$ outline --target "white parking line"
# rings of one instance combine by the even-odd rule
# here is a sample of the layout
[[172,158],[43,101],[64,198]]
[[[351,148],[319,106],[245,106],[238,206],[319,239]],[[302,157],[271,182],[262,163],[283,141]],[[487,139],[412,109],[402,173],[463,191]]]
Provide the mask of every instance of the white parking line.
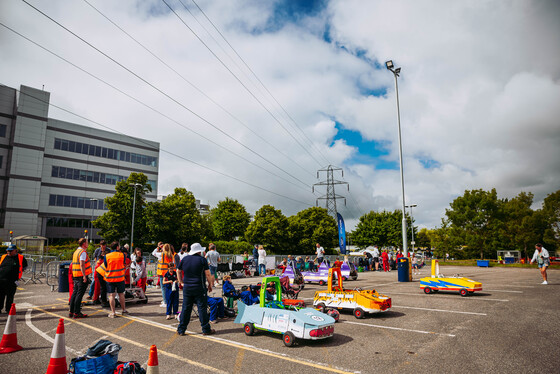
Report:
[[[32,320],[31,314],[33,310],[34,309],[28,309],[25,317],[27,326],[37,333],[39,335],[52,344],[54,344],[54,338],[52,338],[48,335],[33,325]],[[81,356],[84,354],[81,352],[79,352],[67,346],[66,345],[66,350],[72,353],[77,356]],[[39,313],[38,315],[45,314],[43,313]]]
[[24,292],[16,292],[15,296],[13,297],[16,298],[20,295],[31,294],[35,293],[34,292],[28,291]]
[[420,310],[431,311],[441,312],[454,313],[460,314],[479,315],[484,316],[488,315],[486,313],[468,312],[461,311],[445,310],[439,309],[425,308],[417,307],[405,306],[393,305],[392,308],[403,308]]
[[[468,300],[487,301],[509,302],[509,300],[505,299],[494,299],[483,297],[470,296],[468,297],[461,297],[456,299],[459,300]],[[418,296],[436,298],[447,298],[447,296],[442,296],[444,295],[439,296],[433,295],[427,296],[422,293],[415,294],[411,293],[404,293],[390,292],[390,295],[399,295],[414,296]]]
[[493,292],[497,292],[514,293],[523,293],[523,291],[511,290],[499,290],[489,289],[485,289],[485,291]]
[[344,323],[360,325],[378,328],[396,330],[403,331],[420,333],[425,334],[441,335],[443,336],[454,337],[457,335],[450,334],[433,332],[429,331],[417,330],[401,328],[393,327],[388,326],[376,325],[365,323],[346,321],[340,321],[338,322]]
[[18,296],[14,297],[15,302],[16,301],[27,299],[39,297],[39,295],[35,295],[33,296],[17,297]]

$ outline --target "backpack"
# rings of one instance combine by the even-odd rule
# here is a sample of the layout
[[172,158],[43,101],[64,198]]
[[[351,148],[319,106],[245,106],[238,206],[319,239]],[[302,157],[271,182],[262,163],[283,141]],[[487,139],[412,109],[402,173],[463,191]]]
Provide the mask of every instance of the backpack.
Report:
[[138,362],[134,361],[131,361],[127,362],[118,362],[113,374],[146,374],[146,371],[142,368]]

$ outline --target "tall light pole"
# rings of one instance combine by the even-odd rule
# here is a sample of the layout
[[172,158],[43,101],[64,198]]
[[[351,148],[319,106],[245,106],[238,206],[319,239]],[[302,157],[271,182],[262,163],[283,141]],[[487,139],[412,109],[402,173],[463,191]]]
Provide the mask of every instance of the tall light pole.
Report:
[[129,183],[129,185],[134,186],[134,190],[133,209],[132,218],[131,237],[131,242],[130,246],[132,250],[133,248],[133,241],[134,229],[135,215],[136,195],[136,189],[138,186],[142,186],[141,184],[137,183]]
[[409,205],[406,205],[406,208],[410,208],[411,215],[412,235],[412,239],[411,243],[412,247],[412,252],[416,251],[415,250],[414,232],[414,228],[413,217],[412,208],[417,207],[417,204],[413,204]]
[[401,135],[400,114],[398,88],[397,78],[400,74],[401,68],[395,68],[391,59],[385,63],[388,70],[390,70],[394,75],[395,80],[396,102],[397,108],[398,130],[399,151],[400,169],[401,182],[402,196],[402,229],[403,249],[404,255],[406,258],[408,253],[407,232],[407,225],[405,211],[405,200],[404,177],[403,167],[402,144]]
[[93,240],[93,225],[94,207],[94,201],[96,201],[98,200],[94,198],[90,198],[90,204],[92,208],[91,218],[90,223],[90,231],[92,242]]

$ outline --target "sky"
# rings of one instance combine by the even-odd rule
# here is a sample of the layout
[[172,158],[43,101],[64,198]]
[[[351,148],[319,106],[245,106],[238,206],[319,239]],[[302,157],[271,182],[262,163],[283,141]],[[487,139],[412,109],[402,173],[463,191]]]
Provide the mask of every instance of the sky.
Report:
[[544,197],[560,188],[560,1],[431,1],[153,0],[31,0],[0,2],[0,84],[16,88],[26,85],[51,92],[50,117],[160,142],[158,195],[169,195],[177,187],[184,187],[212,208],[227,197],[238,200],[252,215],[266,203],[290,216],[315,205],[327,190],[314,184],[327,180],[327,166],[343,169],[334,173],[334,180],[349,183],[335,186],[338,210],[345,218],[347,230],[353,229],[362,215],[371,211],[394,210],[402,207],[395,79],[385,67],[387,59],[402,68],[398,83],[406,205],[417,204],[412,213],[417,227],[437,228],[451,202],[467,190],[496,188],[500,198],[513,198],[523,191],[534,193],[534,209],[540,208]]

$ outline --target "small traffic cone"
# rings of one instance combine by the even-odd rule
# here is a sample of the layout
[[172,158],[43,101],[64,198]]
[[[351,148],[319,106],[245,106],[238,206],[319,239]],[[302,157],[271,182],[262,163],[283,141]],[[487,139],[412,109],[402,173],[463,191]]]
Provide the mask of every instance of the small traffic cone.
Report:
[[64,321],[61,317],[57,329],[53,348],[48,368],[46,374],[67,374],[68,370],[66,361],[65,342]]
[[149,357],[147,365],[147,369],[146,374],[159,374],[157,348],[154,344],[150,348]]
[[17,343],[16,318],[16,310],[15,303],[12,303],[7,321],[2,339],[0,343],[0,354],[12,353],[24,349],[19,345]]

